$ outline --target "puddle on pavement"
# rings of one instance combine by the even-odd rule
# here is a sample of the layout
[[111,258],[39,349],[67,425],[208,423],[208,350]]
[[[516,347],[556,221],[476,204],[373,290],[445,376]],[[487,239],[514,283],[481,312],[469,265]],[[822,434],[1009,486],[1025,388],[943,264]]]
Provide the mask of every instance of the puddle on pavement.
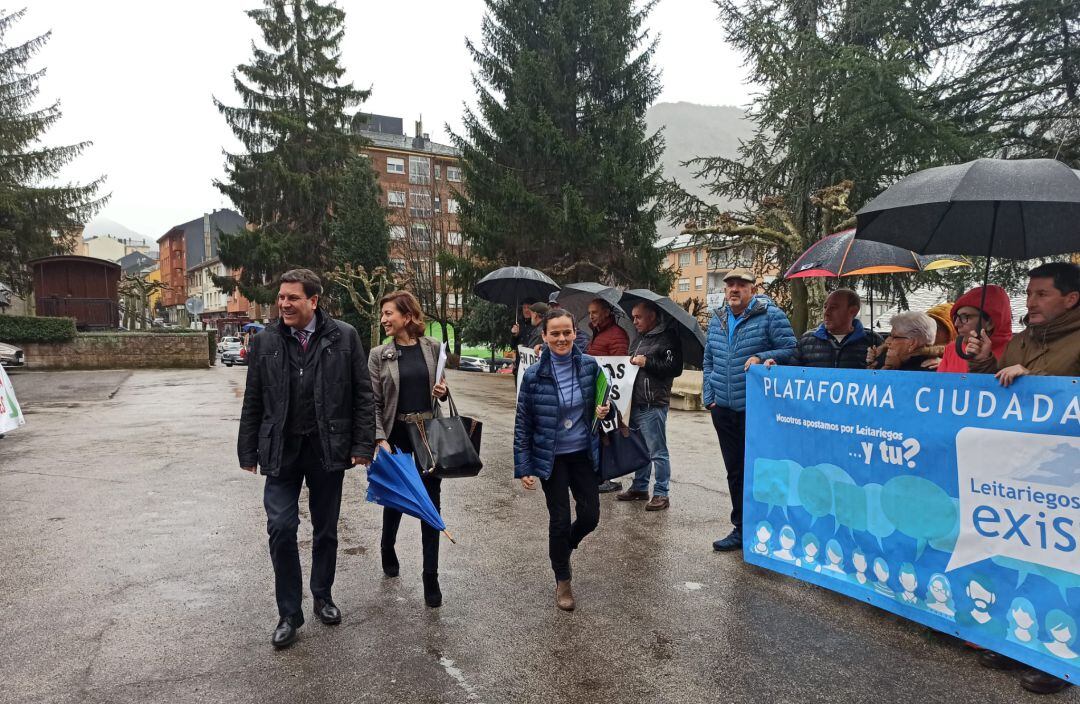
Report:
[[362,555],[366,553],[366,548],[361,546],[357,546],[355,547],[346,548],[342,551],[346,554],[351,555]]

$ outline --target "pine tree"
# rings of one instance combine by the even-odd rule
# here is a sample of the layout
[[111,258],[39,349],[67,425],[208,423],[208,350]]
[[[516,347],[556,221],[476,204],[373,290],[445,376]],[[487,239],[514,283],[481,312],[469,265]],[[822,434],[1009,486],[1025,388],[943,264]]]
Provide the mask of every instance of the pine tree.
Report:
[[659,92],[659,74],[650,64],[656,45],[642,28],[653,2],[636,9],[634,0],[487,0],[481,45],[467,44],[476,64],[477,110],[465,112],[465,134],[454,138],[463,155],[465,191],[459,215],[471,255],[494,262],[535,266],[564,281],[594,280],[667,289],[656,247],[656,214],[652,204],[659,188],[658,159],[663,146],[661,134],[648,134],[644,114]]
[[306,267],[323,274],[332,269],[335,246],[332,220],[349,165],[361,142],[351,129],[350,109],[366,100],[370,92],[357,90],[349,83],[344,83],[339,50],[344,30],[344,12],[333,3],[310,0],[265,0],[265,7],[247,12],[262,32],[263,47],[254,46],[252,62],[238,66],[233,81],[243,105],[234,108],[214,101],[247,153],[227,155],[226,180],[214,182],[220,191],[229,197],[251,225],[248,230],[221,241],[221,261],[242,272],[236,284],[228,277],[215,282],[228,291],[237,284],[245,297],[261,303],[271,303],[276,293],[275,278],[290,267]]
[[26,263],[38,257],[71,252],[78,240],[82,224],[103,206],[108,197],[96,197],[104,177],[85,185],[48,186],[65,165],[81,154],[91,143],[85,142],[64,146],[46,147],[39,144],[45,132],[61,118],[59,101],[40,109],[33,108],[45,69],[31,70],[27,65],[49,40],[51,33],[46,33],[19,44],[12,44],[9,38],[13,26],[26,15],[25,10],[11,13],[0,12],[0,281],[9,284],[17,294],[27,294],[31,289],[33,279]]

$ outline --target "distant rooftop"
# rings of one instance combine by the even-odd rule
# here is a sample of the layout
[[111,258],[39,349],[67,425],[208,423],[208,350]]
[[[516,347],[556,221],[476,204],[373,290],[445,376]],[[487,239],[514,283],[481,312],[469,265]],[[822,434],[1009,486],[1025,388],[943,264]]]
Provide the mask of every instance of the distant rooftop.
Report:
[[416,134],[411,137],[404,133],[403,118],[365,113],[356,126],[356,133],[369,141],[372,146],[387,149],[427,153],[441,156],[460,157],[460,151],[455,147],[433,142],[428,134],[423,132],[422,122],[415,122]]

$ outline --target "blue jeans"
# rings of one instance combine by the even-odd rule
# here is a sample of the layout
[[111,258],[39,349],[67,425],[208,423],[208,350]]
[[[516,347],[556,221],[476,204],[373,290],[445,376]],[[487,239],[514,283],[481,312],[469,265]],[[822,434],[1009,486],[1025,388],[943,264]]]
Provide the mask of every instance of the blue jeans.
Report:
[[668,496],[670,475],[670,460],[666,436],[666,422],[668,414],[668,406],[661,407],[634,407],[631,414],[630,425],[639,429],[651,455],[651,461],[635,473],[632,490],[648,492],[650,475],[655,468],[655,481],[653,489],[653,496]]

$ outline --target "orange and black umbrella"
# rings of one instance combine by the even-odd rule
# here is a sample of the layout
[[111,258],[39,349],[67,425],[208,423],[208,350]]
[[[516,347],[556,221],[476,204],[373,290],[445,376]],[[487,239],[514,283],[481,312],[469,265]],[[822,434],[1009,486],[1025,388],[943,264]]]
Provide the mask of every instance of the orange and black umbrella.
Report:
[[825,237],[806,250],[786,273],[784,278],[833,277],[898,273],[910,273],[971,265],[966,260],[948,255],[920,255],[909,250],[883,243],[855,238],[856,229],[851,229]]

